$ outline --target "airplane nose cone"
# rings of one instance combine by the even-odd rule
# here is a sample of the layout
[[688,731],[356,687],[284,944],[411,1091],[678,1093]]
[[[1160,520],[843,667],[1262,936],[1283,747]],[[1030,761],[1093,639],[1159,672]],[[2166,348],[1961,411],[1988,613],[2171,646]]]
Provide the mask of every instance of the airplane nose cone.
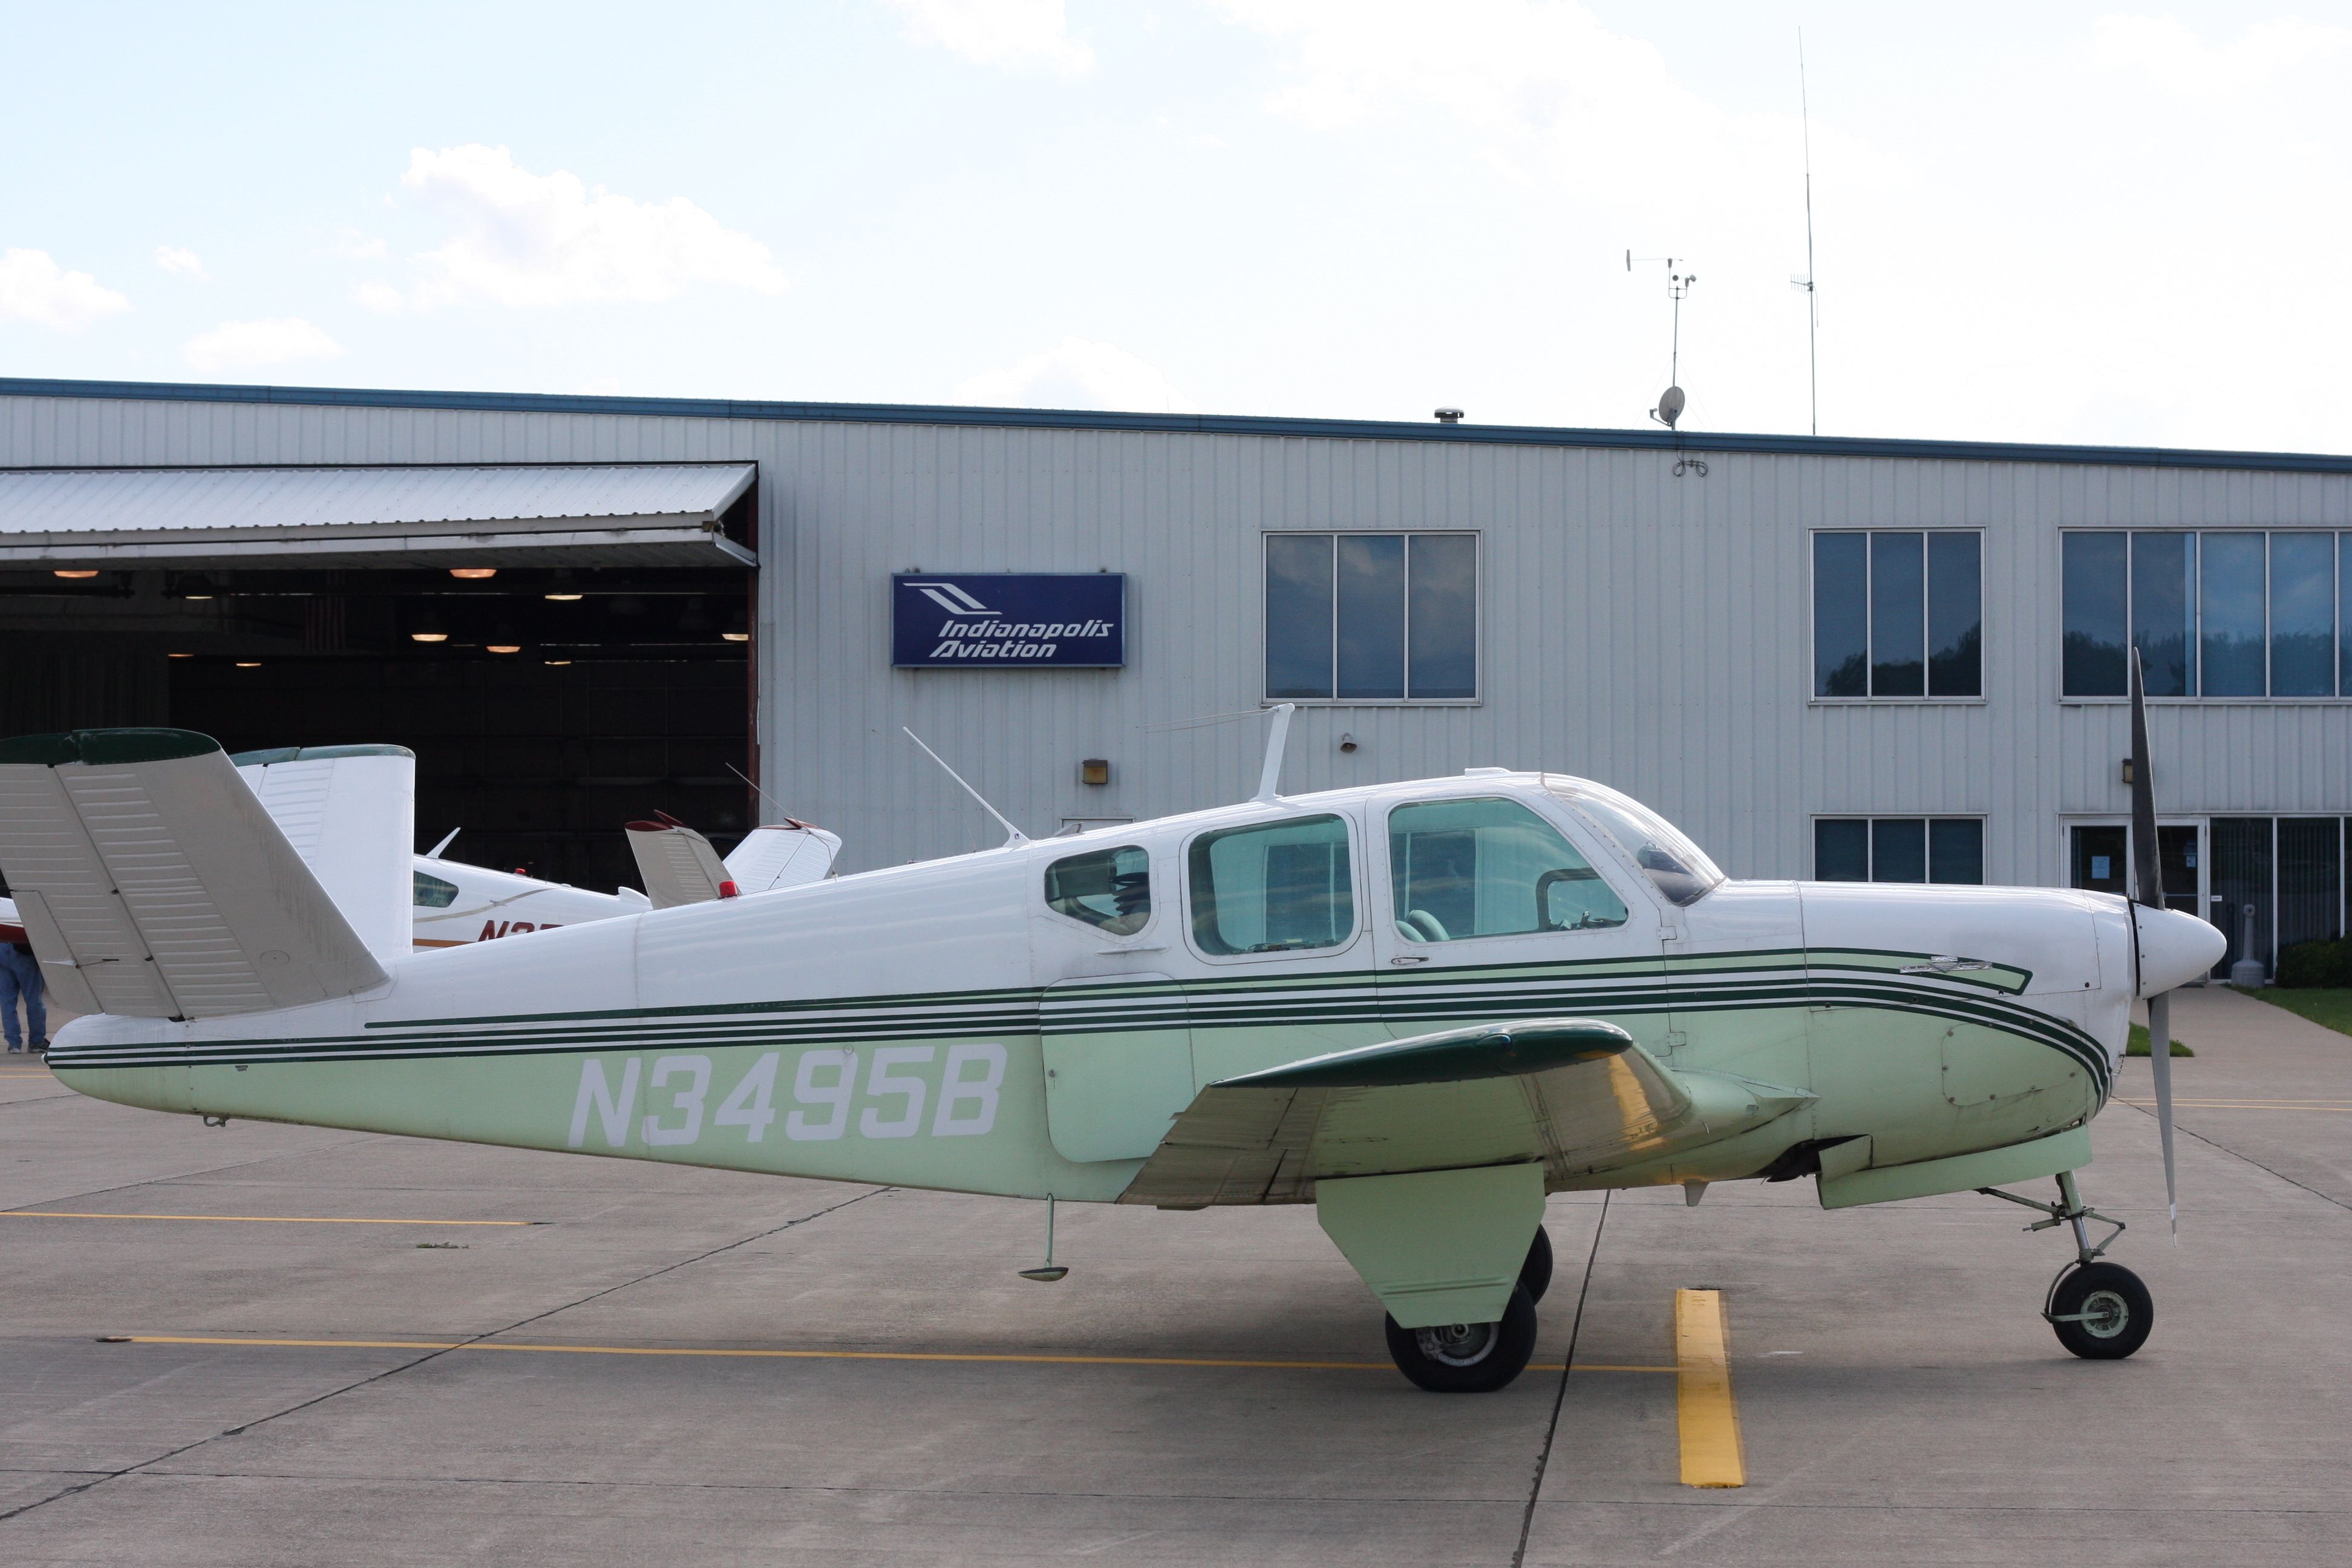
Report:
[[2149,997],[2187,984],[2210,972],[2223,957],[2228,942],[2222,932],[2209,922],[2179,911],[2134,905],[2140,957],[2139,997]]

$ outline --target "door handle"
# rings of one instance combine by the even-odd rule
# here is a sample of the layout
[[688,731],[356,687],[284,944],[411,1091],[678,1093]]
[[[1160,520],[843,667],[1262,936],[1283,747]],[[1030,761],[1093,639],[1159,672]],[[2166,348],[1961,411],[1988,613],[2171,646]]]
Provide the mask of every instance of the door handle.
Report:
[[1398,955],[1389,961],[1391,965],[1410,965],[1424,963],[1430,961],[1425,955]]

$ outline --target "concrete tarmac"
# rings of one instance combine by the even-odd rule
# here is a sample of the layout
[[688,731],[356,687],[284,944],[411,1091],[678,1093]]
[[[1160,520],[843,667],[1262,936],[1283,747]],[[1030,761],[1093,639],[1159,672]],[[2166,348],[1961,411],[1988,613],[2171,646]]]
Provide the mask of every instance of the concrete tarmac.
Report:
[[[460,1226],[0,1215],[0,1561],[12,1564],[827,1563],[1832,1563],[2302,1564],[2351,1556],[2352,1375],[2352,1040],[2233,994],[2189,992],[2173,1031],[2200,1052],[2179,1068],[2182,1246],[2168,1244],[2153,1117],[2121,1102],[2098,1120],[2085,1195],[2132,1226],[2113,1255],[2146,1277],[2158,1304],[2154,1338],[2132,1361],[2094,1364],[2065,1354],[2036,1312],[2068,1246],[2019,1230],[2031,1214],[1969,1195],[1824,1214],[1808,1183],[1716,1187],[1693,1209],[1678,1191],[1554,1198],[1548,1221],[1559,1263],[1536,1358],[1540,1366],[1496,1396],[1421,1394],[1388,1366],[1377,1310],[1304,1208],[1174,1214],[1073,1205],[1061,1213],[1056,1287],[1018,1280],[1043,1244],[1038,1205],[237,1122],[224,1130],[76,1097],[24,1058],[0,1057],[0,1207],[56,1213],[531,1223]],[[1748,1485],[1702,1491],[1679,1483],[1673,1319],[1678,1287],[1722,1290]],[[2147,1099],[2146,1063],[2130,1063],[2120,1100]]]

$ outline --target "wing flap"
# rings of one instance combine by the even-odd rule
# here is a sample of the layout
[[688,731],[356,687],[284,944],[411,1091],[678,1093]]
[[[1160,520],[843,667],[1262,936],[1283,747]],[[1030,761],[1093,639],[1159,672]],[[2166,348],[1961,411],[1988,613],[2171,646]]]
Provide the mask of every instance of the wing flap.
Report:
[[1317,1180],[1540,1161],[1558,1178],[1643,1160],[1759,1125],[1811,1097],[1718,1074],[1677,1071],[1656,1061],[1620,1028],[1596,1020],[1547,1019],[1456,1030],[1314,1058],[1208,1085],[1177,1118],[1119,1201],[1172,1208],[1310,1201]]

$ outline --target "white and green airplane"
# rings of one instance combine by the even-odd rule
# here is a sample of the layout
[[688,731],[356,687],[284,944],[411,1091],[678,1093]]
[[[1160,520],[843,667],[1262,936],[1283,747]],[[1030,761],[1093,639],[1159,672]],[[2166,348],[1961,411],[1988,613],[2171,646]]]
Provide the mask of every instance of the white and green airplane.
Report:
[[[1551,1259],[1540,1222],[1547,1193],[1610,1188],[1813,1177],[1828,1208],[2058,1177],[2046,1219],[2073,1226],[2077,1252],[2042,1307],[2067,1348],[2090,1358],[2131,1354],[2152,1321],[2145,1287],[2090,1244],[2074,1178],[2123,1055],[2131,1003],[2201,976],[2221,955],[2221,934],[2190,916],[2075,890],[1732,881],[1675,828],[1621,793],[1559,774],[1478,767],[1457,777],[1280,796],[1278,743],[1249,803],[788,888],[415,955],[362,941],[213,740],[186,731],[116,729],[0,742],[0,863],[59,1005],[87,1015],[57,1036],[49,1064],[71,1088],[133,1106],[819,1178],[1048,1199],[1047,1279],[1052,1200],[1197,1207],[1307,1203],[1382,1307],[1399,1369],[1432,1391],[1498,1389],[1528,1362]],[[386,858],[386,889],[409,879],[406,855]]]

